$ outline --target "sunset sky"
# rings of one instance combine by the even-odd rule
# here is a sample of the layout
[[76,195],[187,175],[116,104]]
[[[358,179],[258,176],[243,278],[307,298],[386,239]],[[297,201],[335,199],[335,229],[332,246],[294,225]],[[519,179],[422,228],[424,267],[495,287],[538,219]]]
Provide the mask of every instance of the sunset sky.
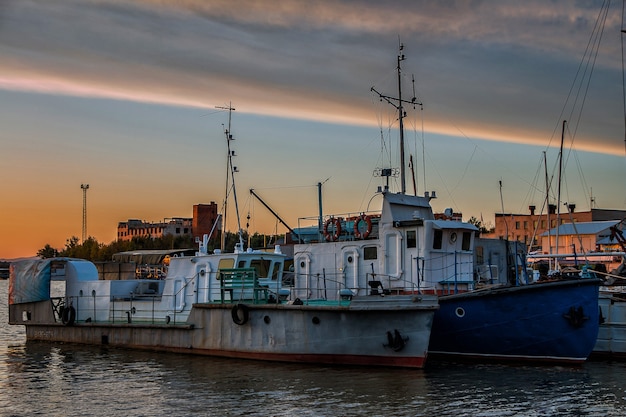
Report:
[[[298,218],[318,214],[316,184],[322,181],[325,214],[379,209],[381,199],[374,194],[382,179],[372,175],[377,168],[397,166],[397,115],[369,89],[396,97],[398,44],[404,43],[403,99],[415,94],[424,107],[406,107],[407,158],[414,156],[417,194],[435,190],[434,211],[451,207],[466,220],[473,216],[491,224],[496,212],[527,213],[529,204],[541,207],[545,191],[543,154],[546,150],[549,176],[556,174],[562,119],[568,120],[565,144],[562,202],[576,203],[578,211],[593,208],[626,209],[626,171],[622,69],[622,3],[614,1],[606,11],[604,1],[334,1],[284,0],[279,2],[226,0],[3,0],[0,9],[0,258],[30,257],[47,244],[62,250],[68,237],[82,235],[82,184],[87,184],[87,234],[106,244],[115,240],[117,223],[132,218],[154,222],[173,217],[191,217],[193,204],[215,202],[222,206],[225,192],[227,112],[216,107],[235,107],[232,117],[238,199],[244,226],[250,213],[250,233],[285,233],[285,229],[248,193],[251,187],[292,227],[298,227]],[[414,193],[411,179],[407,180],[407,192]],[[399,191],[398,180],[393,180],[392,191]]]

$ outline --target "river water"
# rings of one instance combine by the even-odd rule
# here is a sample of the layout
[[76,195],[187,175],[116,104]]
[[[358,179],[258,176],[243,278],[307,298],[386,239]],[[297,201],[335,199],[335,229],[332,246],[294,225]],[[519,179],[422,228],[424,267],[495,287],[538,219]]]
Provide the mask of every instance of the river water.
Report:
[[168,416],[473,416],[626,416],[626,362],[593,361],[577,367],[470,364],[431,361],[425,370],[372,369],[269,363],[63,344],[26,342],[23,327],[7,325],[7,281],[0,280],[0,416]]

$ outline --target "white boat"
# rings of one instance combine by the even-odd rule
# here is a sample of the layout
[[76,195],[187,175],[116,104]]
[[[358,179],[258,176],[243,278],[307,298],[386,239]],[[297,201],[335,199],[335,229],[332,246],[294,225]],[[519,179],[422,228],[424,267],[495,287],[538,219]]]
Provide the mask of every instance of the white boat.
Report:
[[[12,265],[9,296],[9,323],[25,326],[27,339],[170,351],[243,358],[282,361],[379,366],[422,367],[425,361],[433,316],[437,306],[437,298],[428,296],[380,297],[376,296],[340,297],[333,301],[317,300],[298,301],[289,289],[281,289],[285,256],[279,252],[238,251],[228,254],[200,254],[193,256],[172,258],[165,280],[100,280],[95,265],[88,261],[72,259],[51,259],[19,262]],[[61,295],[51,296],[51,283],[54,292],[56,282],[61,282]]]

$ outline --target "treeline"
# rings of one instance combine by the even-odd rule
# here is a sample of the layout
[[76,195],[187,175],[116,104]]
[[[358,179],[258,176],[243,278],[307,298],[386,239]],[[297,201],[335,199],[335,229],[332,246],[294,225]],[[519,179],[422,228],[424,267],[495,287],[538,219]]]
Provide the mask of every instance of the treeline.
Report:
[[[144,237],[135,237],[128,241],[114,241],[108,244],[100,243],[94,237],[90,237],[80,244],[80,238],[73,236],[66,240],[65,248],[59,250],[47,244],[37,252],[37,256],[41,258],[66,257],[84,259],[92,261],[110,261],[115,253],[127,251],[142,250],[192,249],[198,249],[198,245],[191,236],[180,236],[166,235],[158,238]],[[263,235],[256,233],[250,237],[249,247],[256,248],[262,248],[275,242],[276,237]],[[230,252],[234,251],[235,244],[239,242],[239,238],[236,233],[226,232],[225,241],[225,251]],[[208,246],[209,252],[220,247],[220,238],[209,240]],[[248,248],[248,234],[244,232],[243,237],[244,242]]]

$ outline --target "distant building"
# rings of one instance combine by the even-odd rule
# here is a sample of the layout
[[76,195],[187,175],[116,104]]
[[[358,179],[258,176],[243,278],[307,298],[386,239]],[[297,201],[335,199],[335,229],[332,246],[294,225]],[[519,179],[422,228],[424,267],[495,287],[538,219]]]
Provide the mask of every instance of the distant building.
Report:
[[[559,258],[559,264],[580,264],[588,261],[591,265],[603,264],[608,272],[620,265],[622,261],[622,256],[616,256],[615,253],[623,252],[618,240],[613,238],[611,228],[616,227],[621,231],[620,220],[611,221],[600,221],[567,223],[543,233],[540,237],[541,241],[541,247],[533,256],[533,262],[549,262],[549,257],[541,258],[541,255],[553,255],[557,254],[566,255]],[[593,253],[596,255],[587,257],[587,253]]]
[[201,240],[204,234],[209,235],[209,239],[217,238],[217,231],[221,229],[221,222],[218,222],[218,212],[216,203],[212,202],[209,204],[198,204],[193,206],[193,210],[192,231],[194,238],[198,238]]
[[190,236],[201,239],[204,234],[209,234],[213,229],[213,233],[209,238],[216,238],[218,230],[221,230],[221,225],[214,226],[218,218],[217,205],[214,201],[209,204],[199,204],[193,206],[193,218],[187,218],[178,217],[165,219],[161,222],[148,222],[136,219],[130,219],[127,221],[118,223],[117,232],[117,241],[129,241],[136,237],[142,237],[159,238],[167,235],[180,236]]
[[[576,253],[599,252],[617,252],[621,250],[617,241],[611,239],[611,228],[620,223],[619,219],[610,221],[603,221],[572,223],[564,224],[541,235],[542,246],[542,253],[546,254],[550,253],[550,247],[553,253]],[[558,248],[557,245],[557,235],[558,237]]]
[[527,245],[531,251],[540,250],[542,245],[541,238],[542,234],[561,225],[569,223],[597,222],[602,221],[621,220],[626,218],[626,210],[617,210],[595,209],[594,210],[575,212],[576,204],[570,204],[565,211],[560,212],[557,225],[557,220],[556,205],[550,205],[547,214],[536,214],[536,206],[529,206],[529,214],[509,214],[495,213],[495,228],[493,233],[486,234],[482,234],[483,237],[488,237],[504,239],[521,242]]

